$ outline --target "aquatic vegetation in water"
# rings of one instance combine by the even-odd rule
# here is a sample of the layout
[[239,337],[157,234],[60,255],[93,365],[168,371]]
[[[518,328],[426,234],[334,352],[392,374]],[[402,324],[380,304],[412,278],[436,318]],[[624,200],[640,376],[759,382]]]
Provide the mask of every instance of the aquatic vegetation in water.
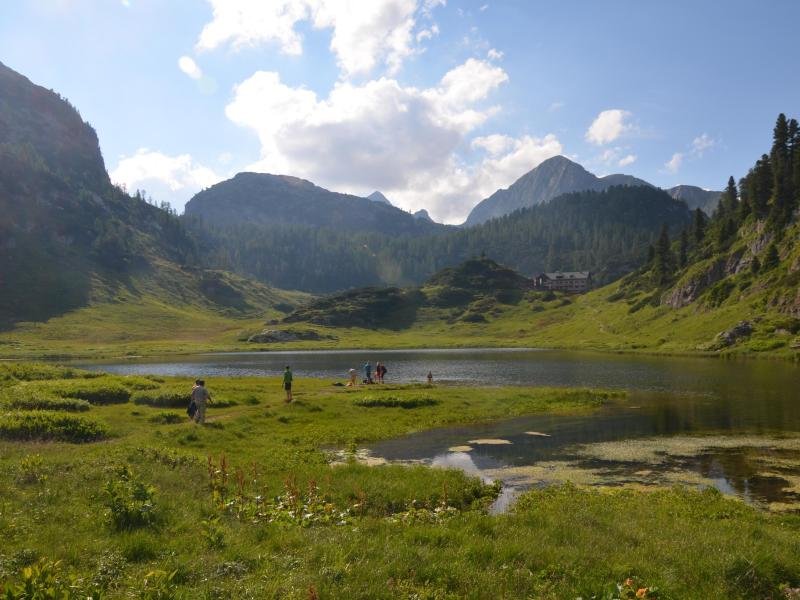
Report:
[[456,445],[458,446],[453,446],[448,448],[448,452],[469,452],[473,450],[473,447],[468,445]]

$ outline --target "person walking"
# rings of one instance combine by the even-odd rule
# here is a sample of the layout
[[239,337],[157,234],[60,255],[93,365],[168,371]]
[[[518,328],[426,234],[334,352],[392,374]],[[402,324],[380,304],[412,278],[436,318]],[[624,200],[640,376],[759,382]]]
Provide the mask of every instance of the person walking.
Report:
[[194,421],[202,426],[205,422],[205,416],[207,403],[211,401],[211,395],[205,387],[205,383],[203,379],[196,380],[191,392],[191,401],[195,406]]
[[357,383],[357,372],[354,368],[350,368],[348,372],[350,379],[349,384],[348,382],[347,387],[356,387]]
[[376,382],[378,383],[382,383],[382,364],[379,360],[378,362],[377,360],[375,368]]
[[432,385],[433,381],[433,376],[431,371],[429,371],[429,373],[427,375],[427,381],[429,386]]
[[287,365],[284,372],[283,377],[283,388],[286,393],[286,397],[285,402],[290,404],[293,400],[292,393],[292,387],[293,375],[291,369],[289,365]]

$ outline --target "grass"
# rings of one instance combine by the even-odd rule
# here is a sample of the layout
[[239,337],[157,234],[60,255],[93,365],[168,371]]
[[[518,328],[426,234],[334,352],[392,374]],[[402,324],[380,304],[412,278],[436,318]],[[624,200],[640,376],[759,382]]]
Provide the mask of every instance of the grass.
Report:
[[[176,413],[132,402],[91,406],[90,415],[110,436],[94,443],[0,440],[0,588],[24,586],[26,579],[62,585],[72,577],[74,591],[102,590],[102,598],[154,597],[165,598],[610,598],[628,577],[634,587],[658,588],[661,598],[780,598],[780,585],[800,586],[800,516],[768,514],[719,494],[677,488],[652,492],[589,490],[570,486],[534,491],[523,496],[512,513],[493,517],[484,510],[498,490],[458,471],[393,465],[370,467],[351,461],[332,467],[329,449],[355,449],[369,442],[431,427],[483,421],[536,412],[570,413],[591,411],[615,398],[610,392],[565,389],[390,386],[366,396],[370,407],[361,406],[365,393],[314,380],[295,381],[295,404],[284,404],[279,379],[227,378],[207,382],[219,404],[209,406],[207,427],[198,427]],[[96,384],[132,388],[143,379],[101,375]],[[2,408],[2,421],[26,419],[31,414],[83,419],[62,413],[30,413]],[[25,383],[57,390],[71,380],[41,381]],[[169,378],[157,384],[172,390],[192,382]],[[24,366],[19,373],[44,372],[44,368]],[[16,379],[0,384],[5,390],[21,384]]]

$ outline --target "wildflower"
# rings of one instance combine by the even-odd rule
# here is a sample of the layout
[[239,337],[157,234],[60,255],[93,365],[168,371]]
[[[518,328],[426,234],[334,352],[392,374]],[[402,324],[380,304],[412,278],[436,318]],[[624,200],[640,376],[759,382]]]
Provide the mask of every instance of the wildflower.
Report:
[[627,587],[632,587],[634,583],[634,580],[631,578],[627,578],[624,582],[624,584],[623,585]]
[[639,598],[646,598],[648,590],[648,588],[639,588],[636,593],[636,597]]

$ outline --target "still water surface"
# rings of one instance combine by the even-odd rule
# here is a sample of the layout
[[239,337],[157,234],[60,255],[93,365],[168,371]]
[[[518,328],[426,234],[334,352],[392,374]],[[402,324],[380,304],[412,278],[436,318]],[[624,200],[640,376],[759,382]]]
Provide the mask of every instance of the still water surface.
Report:
[[[753,436],[763,439],[800,435],[800,366],[786,362],[658,357],[521,349],[469,349],[461,350],[368,350],[211,354],[174,358],[91,363],[82,366],[123,374],[148,374],[205,377],[213,389],[214,376],[255,376],[278,375],[287,363],[293,367],[298,388],[304,376],[342,381],[350,367],[359,369],[367,361],[383,361],[388,367],[387,382],[423,381],[429,370],[438,384],[581,386],[628,390],[628,397],[589,415],[524,417],[487,424],[431,430],[376,444],[369,449],[375,457],[457,467],[487,478],[500,478],[508,485],[500,507],[519,489],[570,479],[571,474],[590,483],[632,483],[648,484],[681,481],[710,485],[757,503],[777,502],[800,505],[800,450],[790,447],[752,447]],[[619,460],[590,452],[592,448],[606,448],[608,442],[622,444],[634,440],[660,440],[673,445],[677,439],[711,435],[724,438],[727,447],[716,447],[714,441],[692,453],[655,447],[656,461]],[[501,444],[469,443],[481,439],[503,440]],[[741,437],[742,446],[730,443]]]

